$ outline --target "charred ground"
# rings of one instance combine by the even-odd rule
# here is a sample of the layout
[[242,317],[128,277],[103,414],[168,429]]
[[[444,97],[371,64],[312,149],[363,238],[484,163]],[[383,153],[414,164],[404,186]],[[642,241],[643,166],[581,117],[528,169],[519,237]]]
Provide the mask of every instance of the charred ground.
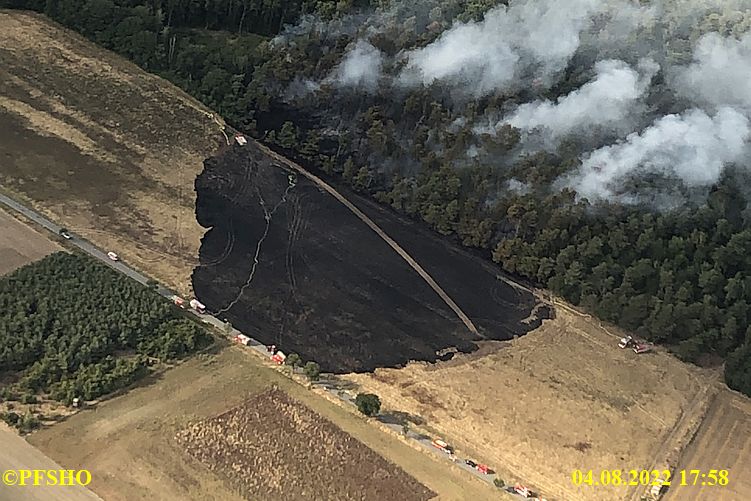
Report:
[[[196,179],[198,223],[209,229],[202,241],[199,265],[193,273],[193,289],[209,310],[265,343],[274,344],[320,363],[324,370],[336,372],[367,371],[386,366],[400,366],[411,360],[435,361],[442,350],[455,347],[462,352],[474,351],[480,338],[470,333],[439,297],[402,258],[342,204],[308,180],[279,165],[251,144],[243,148],[235,147],[205,161],[205,171]],[[539,325],[540,320],[526,321],[537,303],[533,296],[519,291],[496,278],[498,271],[475,257],[464,254],[433,235],[347,191],[345,195],[408,251],[475,322],[483,338],[500,340],[523,334]]]

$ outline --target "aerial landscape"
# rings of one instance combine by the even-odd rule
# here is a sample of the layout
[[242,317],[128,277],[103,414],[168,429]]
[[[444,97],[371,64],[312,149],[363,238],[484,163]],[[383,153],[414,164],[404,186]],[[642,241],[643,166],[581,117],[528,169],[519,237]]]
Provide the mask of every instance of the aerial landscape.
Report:
[[[0,500],[481,500],[743,500],[751,498],[751,256],[751,2],[747,0],[384,0],[230,0],[219,2],[115,0],[0,0],[0,451]],[[32,470],[89,471],[92,481],[72,486],[11,482]]]

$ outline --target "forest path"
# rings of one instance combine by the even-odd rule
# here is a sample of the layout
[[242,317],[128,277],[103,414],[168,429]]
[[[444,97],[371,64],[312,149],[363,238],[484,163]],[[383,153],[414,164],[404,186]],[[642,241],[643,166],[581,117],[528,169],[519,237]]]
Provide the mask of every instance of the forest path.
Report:
[[481,338],[486,339],[477,329],[471,320],[418,262],[413,258],[394,240],[388,235],[371,219],[334,188],[322,179],[308,171],[298,164],[282,156],[265,146],[249,138],[262,152],[277,161],[299,173],[323,189],[345,206],[357,217],[362,221],[382,239],[417,272],[420,277],[428,284],[455,313],[471,333]]

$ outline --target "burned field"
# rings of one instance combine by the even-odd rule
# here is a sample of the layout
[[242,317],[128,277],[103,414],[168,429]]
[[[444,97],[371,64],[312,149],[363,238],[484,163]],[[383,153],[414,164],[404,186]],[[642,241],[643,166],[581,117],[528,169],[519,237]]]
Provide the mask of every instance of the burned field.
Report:
[[[394,238],[411,253],[461,309],[467,308],[481,335],[472,334],[435,291],[387,243],[341,203],[310,180],[282,167],[251,144],[243,148],[237,147],[206,161],[204,172],[197,178],[197,217],[200,224],[210,229],[201,241],[200,264],[193,273],[193,289],[210,311],[267,344],[275,344],[288,352],[298,352],[305,359],[318,361],[324,370],[336,372],[366,371],[385,366],[400,366],[411,360],[435,361],[444,350],[474,351],[480,339],[508,339],[532,329],[540,322],[526,322],[537,302],[532,295],[520,292],[501,281],[477,259],[452,250],[442,241],[422,236],[415,227],[405,226]],[[379,225],[388,226],[387,233],[402,224],[396,217],[346,192]],[[483,305],[481,315],[475,304]]]
[[244,494],[254,499],[286,499],[290,496],[300,499],[353,499],[366,500],[401,499],[407,501],[417,501],[431,499],[435,494],[395,465],[390,463],[329,421],[280,390],[273,388],[220,415],[191,425],[177,434],[177,439],[188,453],[217,473],[226,477]]

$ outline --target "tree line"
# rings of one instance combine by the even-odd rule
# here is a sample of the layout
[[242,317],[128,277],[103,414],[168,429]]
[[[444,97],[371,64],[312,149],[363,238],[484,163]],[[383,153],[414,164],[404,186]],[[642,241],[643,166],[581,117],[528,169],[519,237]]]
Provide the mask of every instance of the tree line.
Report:
[[[438,86],[364,93],[323,85],[315,92],[299,91],[300,82],[321,82],[330,75],[357,34],[304,28],[273,44],[261,38],[278,33],[281,25],[313,12],[322,20],[341,18],[358,9],[389,2],[246,0],[201,3],[173,0],[0,0],[0,4],[35,9],[168,79],[219,112],[235,127],[255,135],[306,165],[427,224],[436,231],[488,256],[510,273],[549,289],[606,320],[668,346],[682,359],[695,362],[718,357],[726,360],[726,382],[751,396],[751,259],[746,252],[751,236],[745,197],[735,187],[748,181],[739,174],[729,174],[701,201],[659,214],[646,207],[627,207],[577,200],[573,191],[550,189],[554,180],[577,166],[583,146],[577,138],[566,139],[555,151],[517,155],[520,131],[506,125],[494,134],[479,134],[471,128],[475,117],[496,115],[507,105],[536,98],[551,99],[586,82],[586,72],[569,70],[560,84],[549,90],[521,89],[515,96],[501,92],[476,100],[452,100],[449,91]],[[477,19],[498,0],[444,0],[422,13],[391,17],[368,36],[370,43],[390,55],[433,41],[452,21]]]
[[1,398],[31,403],[39,395],[70,404],[76,398],[91,400],[129,385],[148,373],[152,364],[181,358],[211,344],[211,336],[192,321],[180,316],[175,307],[153,291],[123,276],[106,266],[82,255],[58,252],[0,278],[0,377],[9,383],[0,388]]

